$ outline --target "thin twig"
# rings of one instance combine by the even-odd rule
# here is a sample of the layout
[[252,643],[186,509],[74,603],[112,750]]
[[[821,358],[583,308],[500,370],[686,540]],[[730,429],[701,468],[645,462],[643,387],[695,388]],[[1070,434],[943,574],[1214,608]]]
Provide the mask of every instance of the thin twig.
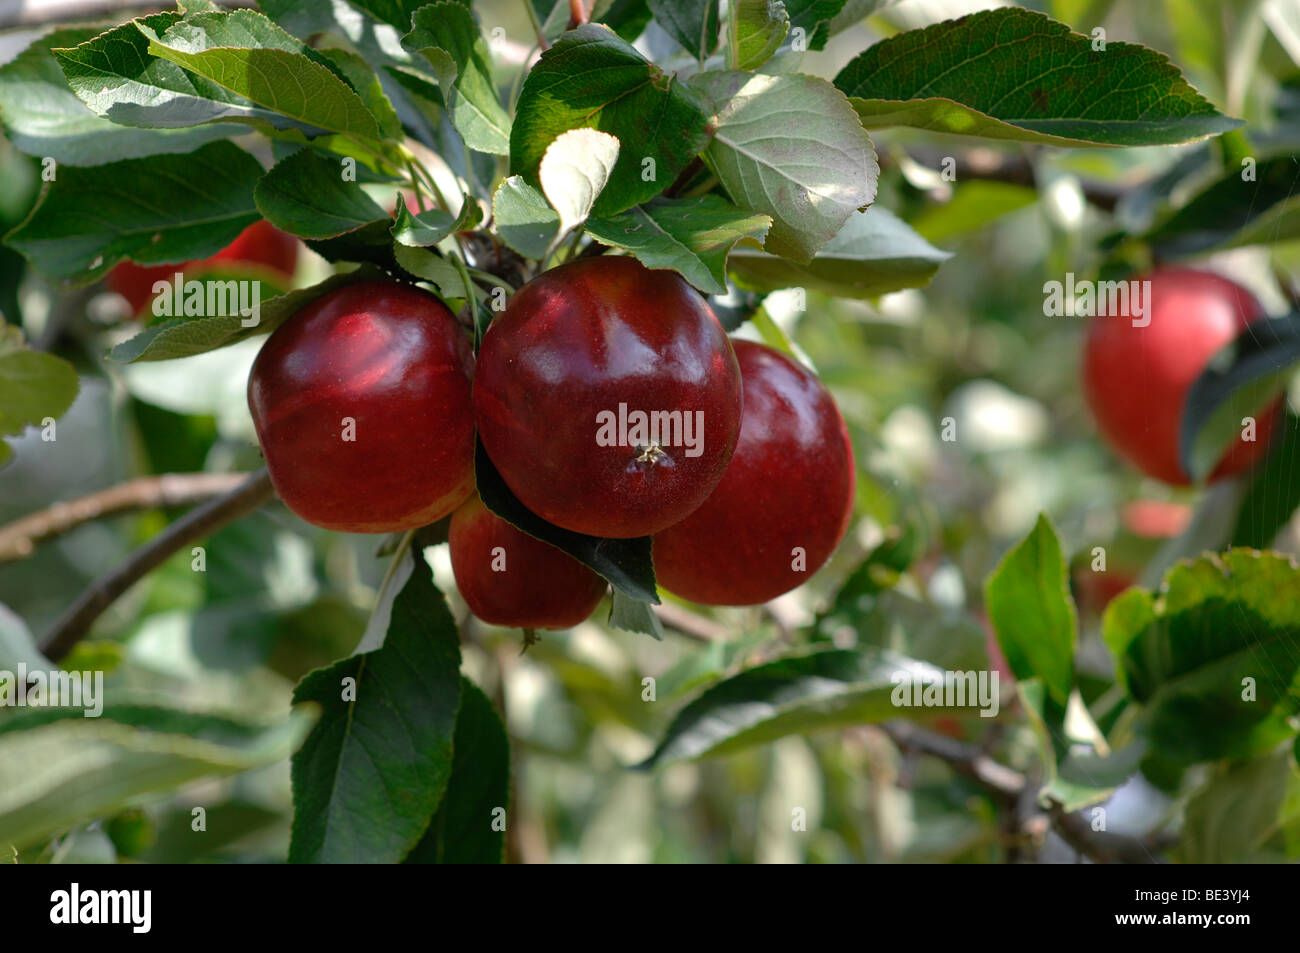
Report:
[[683,607],[669,603],[663,603],[654,610],[663,625],[697,641],[706,642],[725,641],[732,637],[730,631],[726,626],[699,615]]
[[550,49],[550,44],[546,37],[544,29],[532,4],[532,0],[522,0],[525,9],[538,41],[538,46],[543,51]]
[[[929,731],[906,721],[896,720],[880,726],[901,750],[925,753],[943,760],[956,772],[973,780],[997,799],[1004,807],[1014,808],[1030,794],[1036,795],[1036,781],[998,762],[973,745]],[[1157,862],[1150,845],[1139,839],[1096,831],[1082,812],[1068,813],[1057,804],[1038,812],[1038,817],[1046,816],[1055,832],[1080,854],[1097,863],[1151,864]],[[1157,851],[1164,846],[1157,841],[1153,846]],[[1036,818],[1026,819],[1026,826]]]
[[585,6],[584,0],[569,0],[570,12],[570,20],[568,25],[568,29],[574,29],[588,22],[588,16]]
[[172,554],[256,509],[273,498],[275,494],[267,470],[263,468],[251,475],[235,489],[196,508],[172,524],[135,552],[121,565],[92,583],[55,623],[40,645],[41,650],[50,660],[59,661],[86,635],[100,614],[145,575],[165,562]]
[[30,555],[38,543],[60,536],[88,522],[128,512],[193,504],[233,490],[248,477],[248,473],[175,473],[137,478],[68,502],[59,502],[0,527],[0,563],[18,560]]

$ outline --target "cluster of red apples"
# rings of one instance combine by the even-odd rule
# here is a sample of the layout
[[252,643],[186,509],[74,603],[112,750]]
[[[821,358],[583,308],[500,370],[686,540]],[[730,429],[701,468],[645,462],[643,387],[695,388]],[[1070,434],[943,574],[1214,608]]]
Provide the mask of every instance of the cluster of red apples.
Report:
[[[476,359],[468,335],[441,301],[411,284],[373,280],[343,287],[318,299],[281,326],[264,345],[249,380],[249,402],[273,482],[288,507],[311,523],[335,530],[378,533],[418,528],[451,514],[450,547],[459,588],[476,616],[495,624],[537,628],[568,628],[589,616],[606,591],[605,580],[566,553],[517,529],[488,510],[475,491],[475,435],[510,489],[533,512],[563,529],[607,539],[652,536],[656,578],[671,592],[706,605],[758,604],[796,587],[828,559],[848,527],[855,485],[852,453],[843,420],[821,381],[788,357],[756,343],[729,339],[702,297],[672,271],[650,271],[633,258],[605,256],[560,265],[523,286],[488,330]],[[1104,439],[1142,473],[1174,486],[1191,482],[1179,459],[1179,438],[1187,392],[1217,353],[1265,311],[1240,285],[1213,273],[1165,266],[1134,280],[1151,282],[1142,321],[1121,314],[1093,318],[1083,357],[1083,394]],[[123,262],[107,281],[140,314],[151,299],[153,284],[177,271],[252,264],[288,280],[297,262],[298,241],[259,220],[212,259],[149,268]],[[1263,457],[1283,415],[1280,398],[1259,414],[1253,440],[1238,437],[1208,478],[1219,480],[1246,471]],[[650,435],[626,427],[626,409],[666,422]],[[618,439],[600,439],[599,420],[619,419]]]
[[656,576],[666,589],[696,603],[737,605],[762,603],[797,586],[828,559],[848,527],[855,491],[855,466],[844,421],[826,389],[809,371],[776,350],[729,338],[704,299],[673,271],[649,270],[634,258],[610,255],[574,261],[549,270],[519,289],[487,330],[477,355],[457,318],[434,295],[398,281],[362,281],[333,290],[305,307],[271,334],[252,368],[247,396],[273,484],[288,507],[315,526],[371,534],[414,529],[450,515],[449,542],[457,585],[474,615],[492,624],[530,628],[569,628],[589,616],[606,592],[606,580],[558,548],[526,534],[488,510],[474,488],[476,436],[508,488],[532,513],[566,530],[603,538],[651,537]]

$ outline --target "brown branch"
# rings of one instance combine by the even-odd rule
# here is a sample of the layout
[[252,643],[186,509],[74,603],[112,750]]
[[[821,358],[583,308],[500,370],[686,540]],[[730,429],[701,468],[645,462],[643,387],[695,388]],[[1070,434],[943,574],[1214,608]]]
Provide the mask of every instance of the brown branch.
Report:
[[138,478],[71,501],[54,503],[47,508],[0,527],[0,563],[18,560],[30,555],[38,543],[64,534],[88,522],[128,512],[197,503],[232,490],[247,478],[247,473],[179,473]]
[[145,575],[165,562],[172,554],[256,509],[275,496],[267,470],[263,468],[249,476],[233,490],[194,509],[173,523],[134,553],[121,565],[97,580],[63,613],[41,643],[41,651],[53,661],[61,660],[88,631],[101,613]]
[[[896,720],[880,726],[901,750],[928,754],[944,761],[955,771],[979,784],[1006,808],[1014,809],[1031,795],[1036,799],[1036,781],[994,760],[978,747],[932,732],[906,721]],[[1066,843],[1082,855],[1097,863],[1149,864],[1158,862],[1151,851],[1163,849],[1163,844],[1156,842],[1150,846],[1141,839],[1095,831],[1083,813],[1067,813],[1060,805],[1054,804],[1024,820],[1024,828],[1042,827],[1044,819]]]
[[588,22],[588,16],[585,6],[584,0],[569,0],[570,12],[571,14],[568,29],[574,29]]
[[698,154],[690,161],[663,193],[668,197],[675,197],[700,173],[707,168]]
[[725,626],[712,620],[696,614],[685,608],[671,603],[662,603],[653,610],[664,625],[694,640],[704,642],[725,641],[731,637],[730,630]]

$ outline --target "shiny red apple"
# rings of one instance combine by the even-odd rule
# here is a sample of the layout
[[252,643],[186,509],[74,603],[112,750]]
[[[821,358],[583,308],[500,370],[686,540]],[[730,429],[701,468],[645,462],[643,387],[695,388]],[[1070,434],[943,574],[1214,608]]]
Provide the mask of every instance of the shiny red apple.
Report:
[[623,538],[652,534],[684,518],[705,500],[723,475],[739,434],[742,400],[739,369],[726,334],[702,297],[674,272],[649,269],[631,257],[605,256],[567,263],[543,274],[514,293],[505,312],[489,326],[480,349],[474,388],[475,417],[484,447],[510,489],[530,510],[562,528],[590,535]]
[[171,282],[176,272],[194,272],[223,264],[248,264],[265,266],[287,283],[294,275],[300,246],[296,238],[278,230],[265,220],[259,220],[248,227],[229,245],[209,259],[154,266],[142,266],[130,261],[123,261],[111,270],[106,280],[107,287],[127,299],[133,315],[139,315],[153,299],[155,282],[162,281]]
[[720,605],[759,604],[799,586],[830,557],[847,529],[852,512],[856,479],[853,453],[844,421],[828,391],[815,375],[779,352],[753,342],[735,341],[744,387],[744,409],[739,440],[723,479],[704,504],[679,523],[654,535],[653,556],[658,582],[670,592],[698,603]]
[[[1179,440],[1186,394],[1217,351],[1232,341],[1244,328],[1264,315],[1261,305],[1246,289],[1218,275],[1184,268],[1162,268],[1133,280],[1151,281],[1145,327],[1135,326],[1131,316],[1094,316],[1089,328],[1083,363],[1084,395],[1104,439],[1122,456],[1146,474],[1172,485],[1186,485],[1191,481],[1179,462]],[[1258,408],[1243,408],[1242,416],[1258,414],[1254,442],[1237,438],[1211,473],[1211,481],[1245,471],[1263,456],[1280,417],[1280,402],[1260,412]]]
[[590,616],[606,592],[606,580],[564,552],[521,531],[489,511],[475,493],[452,516],[449,532],[450,556],[459,591],[474,615],[489,624],[526,628],[563,629],[575,626]]
[[250,408],[274,486],[288,507],[308,522],[328,529],[372,533],[398,531],[426,525],[452,512],[473,489],[474,436],[470,377],[473,359],[470,344],[451,312],[437,298],[412,286],[390,281],[366,281],[336,289],[303,308],[270,336],[254,363],[247,386]]

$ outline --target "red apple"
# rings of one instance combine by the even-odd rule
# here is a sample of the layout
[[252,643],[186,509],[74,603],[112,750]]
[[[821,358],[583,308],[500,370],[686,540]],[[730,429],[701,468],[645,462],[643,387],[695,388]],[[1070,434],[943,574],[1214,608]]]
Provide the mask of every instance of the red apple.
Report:
[[571,262],[540,275],[514,294],[506,311],[489,326],[480,349],[474,389],[476,420],[484,447],[510,489],[534,513],[563,528],[595,536],[623,538],[652,534],[682,519],[702,503],[722,477],[738,437],[742,401],[739,370],[730,343],[705,300],[674,272],[648,269],[634,258],[606,256]]
[[171,282],[176,272],[194,272],[221,264],[251,264],[265,266],[286,282],[293,278],[300,246],[296,238],[278,230],[265,220],[259,220],[247,228],[230,244],[209,259],[154,266],[142,266],[130,261],[123,261],[111,270],[106,280],[107,287],[127,299],[133,315],[139,315],[153,299],[155,282],[161,281]]
[[763,603],[801,584],[830,557],[847,529],[852,512],[856,480],[853,454],[846,426],[829,392],[815,375],[779,352],[753,342],[734,342],[743,380],[744,408],[740,437],[723,479],[705,503],[683,521],[655,535],[653,545],[655,571],[660,585],[681,597],[703,604],[742,605]]
[[1090,612],[1100,615],[1111,601],[1129,588],[1137,584],[1139,571],[1118,568],[1095,572],[1089,565],[1082,565],[1074,571],[1075,587],[1079,610],[1086,612]]
[[1122,521],[1126,530],[1137,536],[1149,539],[1164,539],[1177,536],[1184,532],[1190,523],[1193,515],[1192,507],[1185,503],[1156,500],[1135,500],[1124,505],[1122,512]]
[[261,349],[250,374],[248,393],[253,418],[274,486],[288,507],[308,522],[329,529],[372,533],[398,531],[426,525],[452,512],[473,489],[474,439],[470,375],[473,359],[469,342],[449,310],[429,293],[392,281],[367,281],[338,288],[308,305],[277,329]]
[[527,628],[563,629],[575,626],[590,616],[607,590],[604,579],[566,553],[523,532],[489,511],[475,492],[452,516],[449,532],[450,555],[458,588],[474,615],[489,624]]
[[[1128,316],[1096,316],[1089,327],[1083,366],[1084,395],[1103,436],[1123,456],[1149,476],[1177,486],[1191,482],[1179,462],[1179,445],[1184,403],[1188,391],[1216,353],[1265,312],[1248,290],[1218,275],[1181,268],[1163,268],[1134,280],[1151,280],[1146,327],[1137,327]],[[1263,456],[1280,417],[1280,401],[1258,414],[1255,441],[1236,439],[1209,478],[1216,480],[1244,471]],[[1243,415],[1256,412],[1259,408],[1243,408]]]

